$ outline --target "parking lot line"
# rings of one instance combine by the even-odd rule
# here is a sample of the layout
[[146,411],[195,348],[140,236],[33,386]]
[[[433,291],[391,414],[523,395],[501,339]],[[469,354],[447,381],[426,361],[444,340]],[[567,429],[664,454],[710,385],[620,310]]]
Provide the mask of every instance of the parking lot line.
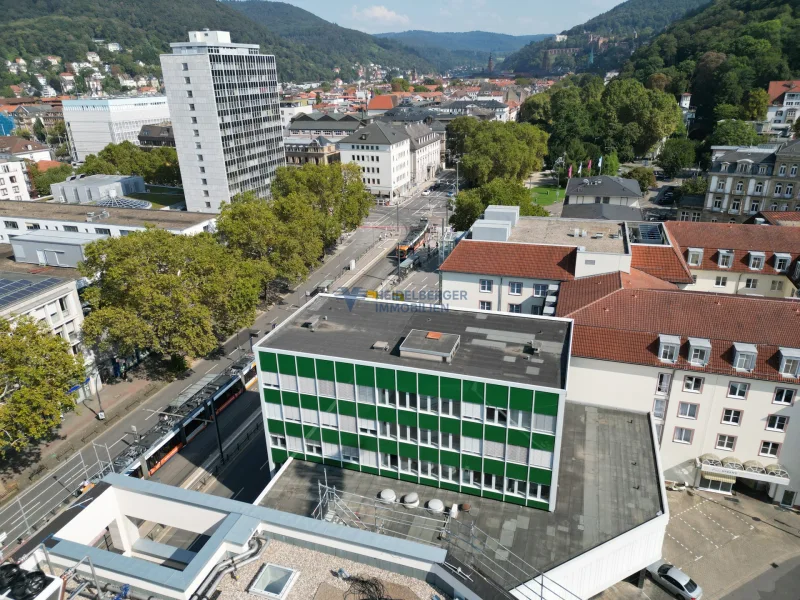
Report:
[[681,517],[677,518],[685,524],[696,533],[702,537],[711,544],[718,550],[720,546],[715,543],[704,534],[697,529],[693,526],[687,521]]
[[735,539],[739,536],[730,531],[725,527],[719,523],[714,519],[710,516],[706,514],[702,511],[698,510],[698,512],[704,516],[727,533],[732,536],[733,539]]

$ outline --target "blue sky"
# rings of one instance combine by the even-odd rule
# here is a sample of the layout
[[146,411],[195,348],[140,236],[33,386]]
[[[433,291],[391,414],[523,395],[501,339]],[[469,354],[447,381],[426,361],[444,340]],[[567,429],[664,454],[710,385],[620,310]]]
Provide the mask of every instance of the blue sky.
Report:
[[305,9],[327,20],[343,26],[371,33],[417,29],[437,31],[462,31],[481,30],[512,34],[556,33],[581,23],[619,4],[623,0],[561,0],[557,2],[550,0],[407,0],[403,2],[380,0],[282,0]]

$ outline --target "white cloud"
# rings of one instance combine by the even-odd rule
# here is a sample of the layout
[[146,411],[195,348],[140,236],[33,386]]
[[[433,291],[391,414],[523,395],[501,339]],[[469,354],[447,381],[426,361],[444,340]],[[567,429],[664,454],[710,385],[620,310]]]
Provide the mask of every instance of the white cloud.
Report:
[[389,25],[406,25],[410,23],[410,18],[406,15],[395,12],[382,5],[372,5],[360,10],[354,5],[351,10],[351,16],[354,20],[384,24]]

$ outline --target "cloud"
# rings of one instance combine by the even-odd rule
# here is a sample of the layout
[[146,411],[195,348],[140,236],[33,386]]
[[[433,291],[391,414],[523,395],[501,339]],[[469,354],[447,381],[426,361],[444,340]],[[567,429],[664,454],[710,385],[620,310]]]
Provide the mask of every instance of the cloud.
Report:
[[351,10],[351,16],[354,20],[384,24],[401,25],[406,25],[410,23],[410,18],[406,15],[395,12],[382,5],[372,5],[360,10],[354,5]]

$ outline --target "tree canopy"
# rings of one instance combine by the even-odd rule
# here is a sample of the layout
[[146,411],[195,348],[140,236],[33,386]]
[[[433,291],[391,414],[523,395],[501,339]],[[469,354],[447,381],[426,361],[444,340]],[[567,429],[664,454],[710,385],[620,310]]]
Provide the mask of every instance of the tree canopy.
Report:
[[656,163],[664,172],[669,177],[675,177],[685,168],[692,166],[695,162],[695,143],[685,138],[670,138],[664,145]]
[[28,167],[30,176],[34,189],[41,195],[49,195],[51,192],[51,184],[65,181],[73,172],[72,166],[68,164],[64,164],[57,167],[52,167],[43,172],[40,171],[36,163],[29,162]]
[[656,184],[656,180],[653,169],[645,167],[636,167],[628,171],[623,177],[636,180],[639,184],[642,193],[646,195],[647,191]]
[[466,231],[480,216],[489,205],[520,206],[520,216],[549,216],[548,212],[536,203],[529,189],[517,181],[505,178],[497,178],[477,188],[461,191],[456,198],[454,212],[450,219],[450,224],[458,231]]
[[88,175],[101,174],[136,175],[143,177],[145,181],[152,184],[171,185],[180,184],[181,180],[176,148],[162,147],[144,151],[127,140],[118,144],[109,144],[96,155],[88,155],[84,163],[76,172]]
[[60,423],[60,415],[75,407],[75,396],[67,392],[73,385],[83,382],[86,376],[82,355],[71,355],[67,341],[30,317],[24,316],[11,321],[0,317],[0,454],[10,450],[20,450],[32,443],[45,437]]
[[758,144],[759,137],[754,128],[751,124],[744,121],[734,120],[727,120],[717,123],[709,139],[709,143],[713,145],[733,145],[746,146]]

